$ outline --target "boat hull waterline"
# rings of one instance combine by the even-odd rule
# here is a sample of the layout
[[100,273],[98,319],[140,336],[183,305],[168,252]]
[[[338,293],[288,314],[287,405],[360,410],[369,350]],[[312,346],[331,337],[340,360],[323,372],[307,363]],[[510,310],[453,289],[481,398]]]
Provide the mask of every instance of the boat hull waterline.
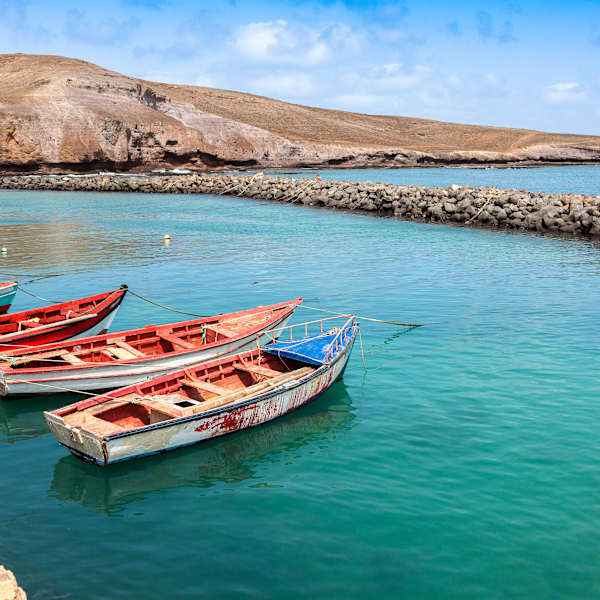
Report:
[[[286,325],[301,299],[282,305],[281,314],[267,322],[264,327],[254,328],[245,335],[234,338],[230,341],[195,350],[149,357],[144,360],[123,361],[119,362],[83,365],[57,369],[31,369],[15,370],[3,368],[0,372],[0,396],[13,397],[60,393],[62,387],[66,391],[96,391],[116,389],[215,359],[255,347],[258,342],[262,343],[273,339],[272,330]],[[105,336],[109,339],[117,337],[123,333],[116,332]],[[260,307],[264,311],[271,307]],[[18,358],[24,355],[18,354],[13,357]],[[82,338],[81,343],[89,340]]]
[[233,405],[170,421],[147,426],[141,429],[103,437],[92,433],[84,428],[69,427],[60,415],[53,414],[65,409],[44,413],[48,426],[59,442],[77,457],[102,466],[172,450],[259,425],[275,419],[303,406],[329,389],[344,373],[357,332],[356,326],[344,348],[331,363],[320,366],[307,375],[273,390]]

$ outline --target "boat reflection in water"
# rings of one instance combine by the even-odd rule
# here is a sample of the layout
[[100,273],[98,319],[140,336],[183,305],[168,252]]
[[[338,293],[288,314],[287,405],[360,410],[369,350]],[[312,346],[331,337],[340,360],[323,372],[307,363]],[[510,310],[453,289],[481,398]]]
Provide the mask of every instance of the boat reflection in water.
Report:
[[341,381],[315,402],[285,416],[257,427],[174,451],[149,457],[141,461],[119,463],[102,470],[85,463],[70,455],[60,459],[55,466],[50,495],[64,502],[76,501],[89,508],[110,514],[119,513],[130,503],[143,498],[145,494],[167,489],[188,486],[209,487],[219,483],[236,483],[253,477],[261,463],[290,460],[290,453],[311,442],[317,441],[319,446],[328,445],[343,431],[350,429],[354,416],[350,397]]
[[25,401],[0,401],[0,443],[14,443],[48,434],[50,433],[43,415],[43,411],[61,407],[70,402],[78,400],[79,396],[72,394],[62,394],[64,395],[33,397],[29,398]]

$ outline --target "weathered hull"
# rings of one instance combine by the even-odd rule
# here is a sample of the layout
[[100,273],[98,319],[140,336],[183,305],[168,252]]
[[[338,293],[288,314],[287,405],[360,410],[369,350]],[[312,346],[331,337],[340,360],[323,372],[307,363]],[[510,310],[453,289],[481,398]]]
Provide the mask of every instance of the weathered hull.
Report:
[[4,314],[9,310],[17,291],[17,283],[14,283],[13,285],[0,287],[0,314]]
[[[2,376],[0,372],[0,388],[4,382],[4,395],[13,396],[55,394],[58,387],[76,391],[94,391],[114,389],[137,383],[143,380],[155,378],[165,374],[255,347],[257,343],[257,334],[253,333],[245,337],[224,345],[176,355],[150,358],[146,361],[137,361],[132,364],[123,363],[99,365],[84,369],[80,368],[68,374],[57,372],[28,373],[25,380],[12,379],[10,374],[6,374],[6,380],[2,383]],[[261,342],[266,342],[272,339],[271,330],[285,326],[292,313],[280,320],[272,323],[261,332],[260,337]]]
[[164,423],[158,423],[139,430],[101,438],[86,431],[66,426],[61,418],[49,413],[44,413],[50,429],[60,443],[75,455],[87,461],[103,465],[129,460],[178,448],[259,425],[277,418],[306,404],[324,392],[342,376],[351,352],[353,338],[345,351],[332,364],[322,366],[308,376],[287,384],[284,388],[269,392],[230,407],[225,407]]

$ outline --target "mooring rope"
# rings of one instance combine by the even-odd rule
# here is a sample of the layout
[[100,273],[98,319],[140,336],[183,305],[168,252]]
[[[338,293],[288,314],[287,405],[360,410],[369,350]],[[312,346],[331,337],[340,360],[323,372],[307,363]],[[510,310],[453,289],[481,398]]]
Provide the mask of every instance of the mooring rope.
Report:
[[159,303],[141,295],[136,293],[129,289],[129,293],[135,296],[144,301],[164,309],[174,312],[190,316],[201,318],[208,318],[210,315],[202,315],[188,312],[176,309]]
[[319,311],[331,314],[348,317],[353,316],[358,319],[363,320],[377,322],[381,323],[407,327],[421,327],[425,324],[405,323],[386,320],[371,318],[354,314],[352,315],[328,310],[316,307],[311,307],[304,304],[300,304],[299,307],[304,308],[310,310]]
[[24,293],[35,298],[51,304],[58,304],[61,302],[59,301],[51,300],[44,298],[26,290],[21,286],[23,285],[17,285],[17,288]]

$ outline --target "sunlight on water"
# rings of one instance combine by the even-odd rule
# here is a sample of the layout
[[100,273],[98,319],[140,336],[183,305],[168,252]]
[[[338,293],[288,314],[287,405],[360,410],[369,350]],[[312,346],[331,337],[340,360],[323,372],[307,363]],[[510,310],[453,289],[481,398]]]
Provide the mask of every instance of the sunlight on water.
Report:
[[[125,194],[0,192],[0,242],[9,252],[0,257],[2,278],[36,279],[26,288],[40,296],[62,300],[107,290],[125,282],[137,293],[190,312],[212,314],[304,296],[306,304],[380,318],[425,323],[424,328],[409,330],[362,322],[367,372],[356,347],[344,381],[309,406],[265,426],[164,455],[103,469],[79,462],[59,447],[44,425],[41,411],[74,400],[60,395],[0,404],[0,490],[0,557],[16,571],[31,599],[287,597],[292,598],[591,598],[598,587],[597,549],[600,544],[598,485],[600,399],[598,328],[600,317],[600,249],[597,242],[420,224],[225,197]],[[112,330],[178,319],[174,315],[129,296],[118,313]],[[38,305],[38,301],[19,292],[14,310]],[[389,171],[362,171],[360,176],[381,181]],[[315,312],[297,310],[296,321],[314,318]],[[326,174],[336,179],[353,173],[341,171]],[[163,234],[171,234],[171,245],[164,246]],[[579,190],[592,184],[583,175]]]

